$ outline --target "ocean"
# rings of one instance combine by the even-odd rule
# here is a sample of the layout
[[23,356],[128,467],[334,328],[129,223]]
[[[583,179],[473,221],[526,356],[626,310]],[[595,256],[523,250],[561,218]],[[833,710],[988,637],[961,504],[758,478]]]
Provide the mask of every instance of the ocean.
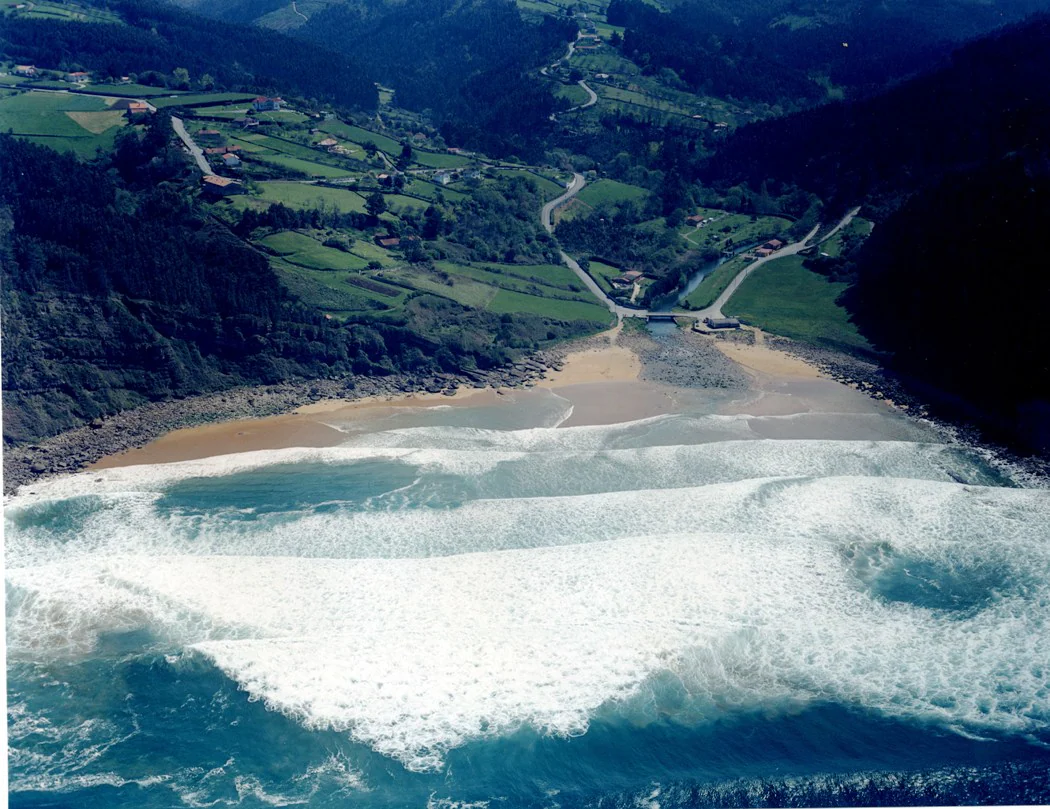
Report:
[[613,425],[564,427],[573,405],[555,393],[535,391],[496,405],[402,409],[332,425],[346,435],[340,447],[252,452],[181,463],[108,469],[31,485],[5,503],[10,799],[12,807],[636,807],[1050,803],[1050,492],[982,452],[957,445],[927,426],[881,411],[754,416],[721,412],[715,397],[679,413]]

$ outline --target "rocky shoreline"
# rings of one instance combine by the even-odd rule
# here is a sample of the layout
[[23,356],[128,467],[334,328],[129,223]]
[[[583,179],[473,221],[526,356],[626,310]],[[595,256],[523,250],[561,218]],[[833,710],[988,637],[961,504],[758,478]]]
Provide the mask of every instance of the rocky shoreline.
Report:
[[740,390],[749,389],[751,382],[749,376],[735,363],[718,350],[709,340],[688,330],[679,330],[673,339],[656,340],[645,331],[623,331],[619,338],[619,344],[633,350],[642,361],[642,379],[681,388],[694,388]]
[[354,400],[374,396],[394,396],[412,393],[443,393],[452,396],[458,388],[513,388],[530,387],[545,377],[548,370],[561,370],[564,355],[578,346],[571,344],[535,353],[515,363],[494,369],[422,376],[395,375],[383,377],[350,376],[345,378],[301,381],[265,386],[235,388],[217,393],[149,404],[105,418],[30,445],[5,449],[3,455],[3,494],[11,494],[21,486],[55,475],[73,473],[109,455],[140,447],[173,430],[218,422],[272,416],[290,412],[304,405],[326,399]]
[[946,440],[964,445],[989,454],[989,460],[1010,467],[1011,471],[1044,484],[1050,477],[1050,458],[1021,453],[1012,447],[990,439],[975,425],[960,419],[949,419],[931,411],[931,404],[915,394],[912,386],[876,362],[831,349],[795,341],[785,337],[766,335],[766,344],[772,348],[792,355],[815,367],[830,378],[856,389],[875,399],[888,402],[911,417],[923,420],[945,435]]

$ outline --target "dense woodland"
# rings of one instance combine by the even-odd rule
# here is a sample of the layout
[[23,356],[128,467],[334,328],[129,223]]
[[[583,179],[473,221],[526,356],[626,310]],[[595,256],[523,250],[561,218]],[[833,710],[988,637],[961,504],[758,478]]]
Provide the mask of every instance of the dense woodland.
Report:
[[706,164],[699,175],[707,183],[731,185],[743,182],[756,188],[767,179],[789,182],[820,195],[836,211],[865,200],[882,210],[891,211],[899,199],[935,181],[945,172],[989,161],[1018,150],[1046,149],[1050,119],[1050,17],[1043,16],[958,49],[945,68],[913,80],[875,98],[852,103],[837,103],[777,119],[753,123],[741,129]]
[[1050,152],[1039,155],[1013,156],[963,173],[953,174],[915,196],[883,223],[857,253],[856,283],[845,299],[862,330],[876,346],[892,353],[892,365],[928,396],[933,386],[953,396],[934,395],[944,411],[980,422],[1001,438],[1050,451],[1050,358],[1047,353],[1046,314],[1050,309],[1050,278],[1043,234],[1050,217]]

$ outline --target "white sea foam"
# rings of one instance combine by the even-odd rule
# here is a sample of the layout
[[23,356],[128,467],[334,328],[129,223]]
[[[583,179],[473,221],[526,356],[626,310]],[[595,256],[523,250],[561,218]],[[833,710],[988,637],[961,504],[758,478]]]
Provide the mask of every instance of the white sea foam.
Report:
[[[623,538],[614,541],[426,559],[320,559],[208,557],[133,557],[15,572],[11,584],[25,592],[50,593],[57,578],[69,580],[60,598],[70,613],[113,610],[120,591],[138,598],[134,610],[153,610],[139,619],[207,657],[254,696],[311,727],[338,729],[417,770],[439,766],[444,752],[471,739],[510,731],[525,724],[565,736],[583,732],[595,711],[612,701],[642,700],[660,672],[670,672],[691,695],[689,711],[700,721],[736,709],[826,698],[894,715],[1017,733],[1041,732],[1047,725],[1050,681],[1046,582],[1033,579],[1027,592],[1007,587],[980,611],[960,616],[878,598],[861,585],[849,556],[864,536],[832,539],[825,531],[760,534],[701,534]],[[978,538],[935,536],[914,530],[883,541],[897,554],[918,554],[932,564],[979,567],[989,563],[989,548]],[[1048,567],[1044,533],[1009,542],[1017,566]],[[41,619],[15,610],[11,623]]]
[[[1050,492],[961,485],[945,480],[974,472],[944,448],[902,443],[748,441],[610,449],[667,425],[657,418],[619,435],[605,427],[498,436],[467,430],[461,448],[357,447],[270,453],[96,475],[98,484],[59,482],[8,503],[8,642],[12,660],[88,654],[105,635],[146,628],[163,648],[205,656],[252,695],[310,727],[338,729],[415,769],[435,768],[453,746],[527,725],[564,736],[584,732],[597,711],[618,705],[643,717],[669,679],[689,696],[677,710],[700,723],[740,709],[829,700],[978,733],[1045,734],[1050,713]],[[218,514],[187,515],[156,508],[166,486],[188,477],[223,475],[291,461],[342,464],[383,458],[473,482],[479,492],[509,476],[515,489],[591,474],[592,494],[477,499],[453,508],[305,511],[236,522]],[[22,520],[32,509],[90,490],[74,535],[56,536],[50,521]],[[924,589],[957,579],[966,584],[961,602],[923,601]],[[244,780],[238,797],[264,801],[261,784]],[[273,799],[298,800],[303,793],[263,793]]]

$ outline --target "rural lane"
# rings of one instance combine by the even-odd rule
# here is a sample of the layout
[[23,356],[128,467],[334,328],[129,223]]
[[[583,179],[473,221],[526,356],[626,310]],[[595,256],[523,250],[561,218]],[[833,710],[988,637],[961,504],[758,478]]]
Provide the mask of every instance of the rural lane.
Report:
[[200,147],[195,143],[186,130],[182,120],[175,116],[171,116],[171,120],[173,129],[195,160],[198,167],[204,175],[209,175],[214,173],[208,164]]
[[[577,276],[584,284],[591,293],[595,295],[608,309],[619,317],[645,317],[649,313],[642,310],[629,308],[618,305],[607,295],[589,274],[582,269],[576,260],[571,257],[564,250],[559,250],[561,259]],[[576,196],[586,183],[584,176],[576,172],[566,191],[561,195],[543,206],[541,213],[541,223],[548,233],[553,233],[554,228],[552,219],[553,211]]]

